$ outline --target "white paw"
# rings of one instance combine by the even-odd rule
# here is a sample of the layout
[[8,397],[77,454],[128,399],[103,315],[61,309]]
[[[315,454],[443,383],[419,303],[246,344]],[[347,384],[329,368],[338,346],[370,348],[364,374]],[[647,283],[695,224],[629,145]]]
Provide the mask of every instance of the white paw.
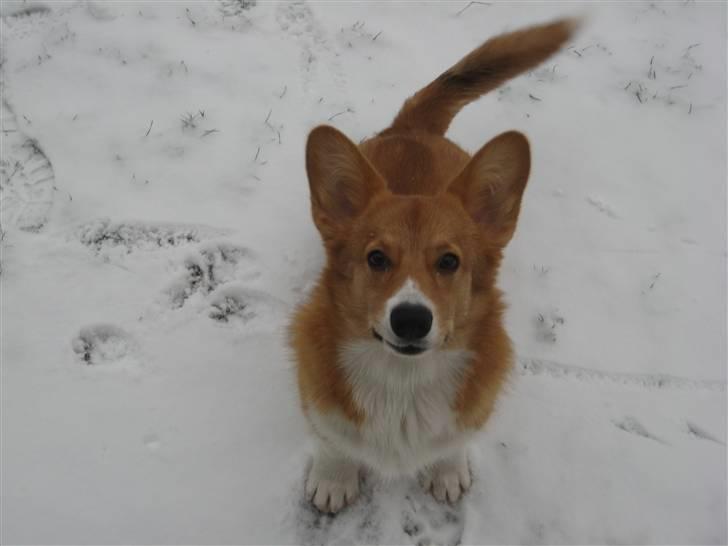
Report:
[[443,502],[448,501],[452,503],[456,502],[464,492],[468,490],[471,484],[471,476],[466,456],[464,454],[453,458],[441,461],[424,470],[420,475],[420,480],[424,489],[432,494],[436,500]]
[[355,500],[359,492],[359,466],[347,460],[316,456],[307,478],[305,488],[306,496],[320,511],[334,514]]

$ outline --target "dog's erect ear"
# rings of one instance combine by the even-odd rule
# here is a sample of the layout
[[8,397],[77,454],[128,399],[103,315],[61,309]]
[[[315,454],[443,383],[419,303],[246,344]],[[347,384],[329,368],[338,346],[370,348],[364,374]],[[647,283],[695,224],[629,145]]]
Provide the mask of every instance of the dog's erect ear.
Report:
[[522,197],[528,179],[530,168],[530,148],[526,137],[519,132],[511,131],[497,136],[479,150],[449,186],[448,191],[458,196],[467,211],[484,232],[489,240],[500,246],[505,246],[510,240],[515,230]]
[[315,223],[322,233],[333,227],[344,225],[362,212],[375,194],[386,189],[385,182],[359,150],[344,134],[330,126],[319,126],[309,134],[306,150],[306,168],[311,192],[312,210]]

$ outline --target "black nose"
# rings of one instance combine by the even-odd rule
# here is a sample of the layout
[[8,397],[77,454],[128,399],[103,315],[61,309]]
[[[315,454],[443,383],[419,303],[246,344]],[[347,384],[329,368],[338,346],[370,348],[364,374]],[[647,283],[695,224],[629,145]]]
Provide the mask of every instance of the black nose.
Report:
[[428,308],[422,305],[405,303],[397,305],[391,312],[390,319],[391,327],[394,333],[401,339],[409,341],[414,341],[424,338],[430,331],[433,319],[432,314]]

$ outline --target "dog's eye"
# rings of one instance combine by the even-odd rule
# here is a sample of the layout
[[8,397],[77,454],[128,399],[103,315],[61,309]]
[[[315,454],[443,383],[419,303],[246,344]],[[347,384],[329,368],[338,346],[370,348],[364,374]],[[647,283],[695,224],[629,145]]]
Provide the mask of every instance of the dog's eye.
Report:
[[391,263],[389,259],[382,251],[378,250],[373,250],[368,254],[367,259],[368,264],[371,269],[377,271],[384,271],[390,267]]
[[437,269],[442,273],[453,273],[458,269],[459,265],[459,258],[454,254],[450,253],[446,253],[440,257],[437,263]]

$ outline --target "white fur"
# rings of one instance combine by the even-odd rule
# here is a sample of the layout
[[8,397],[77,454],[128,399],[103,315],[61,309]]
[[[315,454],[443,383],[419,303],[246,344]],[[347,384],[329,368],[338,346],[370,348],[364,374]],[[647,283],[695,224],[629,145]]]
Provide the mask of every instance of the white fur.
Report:
[[385,476],[412,475],[432,464],[461,452],[471,433],[458,429],[453,406],[464,368],[469,357],[466,352],[432,350],[416,357],[399,355],[388,350],[381,341],[373,339],[353,343],[341,349],[339,364],[342,368],[351,387],[354,402],[364,415],[364,421],[359,427],[339,414],[310,411],[309,417],[315,433],[328,451],[335,450],[343,457],[367,465]]
[[451,456],[432,465],[423,471],[420,476],[421,483],[425,490],[431,492],[438,501],[456,502],[464,491],[468,490],[471,484],[471,476],[466,451],[462,449]]
[[355,462],[342,457],[339,453],[320,445],[307,477],[305,488],[306,495],[321,511],[334,513],[353,501],[359,494],[359,465]]

